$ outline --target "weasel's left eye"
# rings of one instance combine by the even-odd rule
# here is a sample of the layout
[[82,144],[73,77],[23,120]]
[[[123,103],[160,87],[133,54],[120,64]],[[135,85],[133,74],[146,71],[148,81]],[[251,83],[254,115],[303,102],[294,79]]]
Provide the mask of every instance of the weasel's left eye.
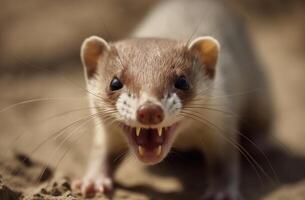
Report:
[[110,89],[113,91],[121,89],[123,86],[123,85],[120,80],[116,77],[114,77],[111,82],[110,85]]
[[179,76],[175,83],[175,87],[178,89],[183,90],[187,90],[189,89],[189,85],[185,77],[184,76],[180,76],[180,78]]

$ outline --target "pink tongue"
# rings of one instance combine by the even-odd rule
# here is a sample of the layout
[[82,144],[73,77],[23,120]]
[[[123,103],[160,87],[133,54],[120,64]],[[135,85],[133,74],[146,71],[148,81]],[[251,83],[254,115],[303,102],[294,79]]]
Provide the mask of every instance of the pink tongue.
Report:
[[135,137],[135,140],[137,144],[142,146],[143,147],[147,150],[152,150],[159,146],[163,144],[164,140],[163,136],[159,136],[158,133],[157,129],[141,129],[140,135]]

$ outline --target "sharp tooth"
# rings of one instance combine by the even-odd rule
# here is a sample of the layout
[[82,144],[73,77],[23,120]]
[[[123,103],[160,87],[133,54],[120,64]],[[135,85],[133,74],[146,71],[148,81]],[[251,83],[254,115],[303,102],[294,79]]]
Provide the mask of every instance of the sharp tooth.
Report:
[[158,156],[160,155],[162,150],[162,146],[160,144],[157,148],[156,153],[157,157]]
[[136,135],[139,136],[140,134],[141,128],[140,127],[136,127]]
[[162,136],[162,127],[160,128],[158,128],[158,135],[161,136]]
[[145,151],[143,147],[139,145],[138,148],[138,149],[140,156],[143,156],[144,155],[144,151]]

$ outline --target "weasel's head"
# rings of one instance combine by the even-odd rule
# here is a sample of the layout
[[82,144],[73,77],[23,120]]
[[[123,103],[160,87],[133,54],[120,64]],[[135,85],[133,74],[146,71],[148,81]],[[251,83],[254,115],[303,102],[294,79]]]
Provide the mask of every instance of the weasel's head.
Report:
[[90,93],[94,93],[91,97],[93,104],[101,114],[101,118],[106,122],[113,121],[120,126],[124,133],[130,148],[135,154],[140,161],[149,164],[154,164],[160,162],[168,153],[183,123],[187,123],[184,118],[190,115],[185,108],[192,102],[198,101],[199,94],[203,91],[208,92],[209,88],[209,83],[214,79],[215,73],[215,67],[217,60],[219,49],[219,45],[217,41],[210,37],[200,37],[192,41],[188,44],[172,40],[147,38],[125,40],[113,43],[108,43],[100,37],[92,36],[84,41],[81,50],[81,56],[85,71],[87,82],[87,86]]

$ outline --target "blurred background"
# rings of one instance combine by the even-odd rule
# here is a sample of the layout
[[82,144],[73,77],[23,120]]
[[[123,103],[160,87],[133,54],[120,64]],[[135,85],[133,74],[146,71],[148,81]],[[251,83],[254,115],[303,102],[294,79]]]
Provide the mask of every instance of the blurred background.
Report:
[[[67,139],[65,135],[50,139],[37,150],[34,149],[49,135],[87,115],[88,113],[82,68],[79,56],[80,45],[85,38],[92,35],[98,35],[109,41],[117,40],[128,36],[146,14],[159,1],[153,0],[111,0],[71,1],[29,0],[25,1],[1,0],[0,15],[0,152],[0,174],[4,177],[11,175],[13,169],[20,166],[13,159],[16,152],[29,155],[33,159],[59,170],[62,174],[74,177],[82,175],[90,146],[91,125],[79,129],[80,140],[75,141],[73,137]],[[259,60],[263,65],[271,84],[276,112],[274,135],[289,151],[289,155],[283,154],[275,154],[270,159],[278,174],[281,183],[273,184],[263,184],[258,190],[253,190],[258,180],[251,170],[244,172],[244,192],[252,199],[305,199],[305,73],[305,0],[227,0],[245,22]],[[184,199],[193,195],[196,196],[198,185],[192,178],[188,176],[190,190],[183,188],[188,192],[181,192],[183,184],[173,176],[153,175],[143,169],[134,178],[127,175],[137,169],[129,164],[118,172],[118,180],[131,188],[122,188],[123,194],[131,199]],[[30,198],[35,192],[35,184],[29,181],[32,172],[24,170],[25,177],[17,179],[5,179],[9,185]],[[64,145],[59,144],[65,139]],[[148,185],[150,189],[143,187]]]

